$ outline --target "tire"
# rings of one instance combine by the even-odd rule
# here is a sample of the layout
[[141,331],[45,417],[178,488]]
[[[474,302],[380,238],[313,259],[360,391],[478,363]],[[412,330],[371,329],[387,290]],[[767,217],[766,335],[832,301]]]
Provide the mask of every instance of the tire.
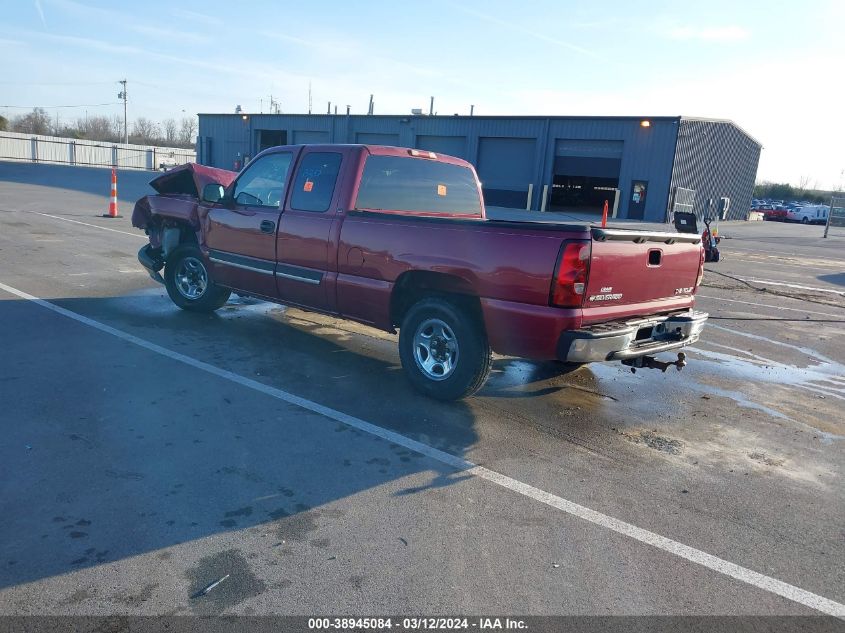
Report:
[[187,311],[210,313],[223,306],[231,294],[230,290],[218,286],[213,282],[204,257],[199,248],[193,244],[183,244],[176,248],[168,257],[164,273],[165,285],[169,296],[175,305]]
[[803,224],[809,224],[809,219],[805,216],[806,217],[802,217],[801,222]]
[[405,374],[413,387],[425,395],[438,400],[447,401],[456,400],[472,395],[484,385],[492,368],[492,352],[481,323],[464,307],[455,301],[439,297],[429,297],[419,301],[410,308],[404,318],[400,327],[399,346],[400,357]]

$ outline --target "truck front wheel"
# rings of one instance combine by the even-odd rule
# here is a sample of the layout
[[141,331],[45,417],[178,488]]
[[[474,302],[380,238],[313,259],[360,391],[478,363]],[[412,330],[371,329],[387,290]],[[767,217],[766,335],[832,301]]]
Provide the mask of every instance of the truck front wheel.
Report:
[[230,291],[215,284],[212,280],[205,260],[199,248],[192,244],[183,244],[175,249],[168,257],[164,273],[165,286],[172,301],[179,307],[188,311],[203,312],[212,312],[223,306],[230,296]]
[[403,368],[413,387],[427,396],[440,400],[456,400],[473,394],[481,388],[489,375],[492,365],[492,353],[485,333],[481,325],[466,308],[453,301],[438,297],[421,299],[408,310],[401,324],[399,342],[400,356]]

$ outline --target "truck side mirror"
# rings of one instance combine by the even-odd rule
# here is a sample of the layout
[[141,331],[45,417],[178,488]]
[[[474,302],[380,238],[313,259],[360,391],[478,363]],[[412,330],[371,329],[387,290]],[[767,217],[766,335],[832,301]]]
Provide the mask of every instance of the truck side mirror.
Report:
[[221,201],[225,194],[225,190],[222,185],[215,183],[211,183],[204,186],[202,193],[202,201],[212,203],[216,203]]

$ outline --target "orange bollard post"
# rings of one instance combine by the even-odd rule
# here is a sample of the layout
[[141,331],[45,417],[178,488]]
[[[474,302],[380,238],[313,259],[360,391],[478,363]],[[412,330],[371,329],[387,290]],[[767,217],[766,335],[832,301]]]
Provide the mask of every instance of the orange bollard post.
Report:
[[608,209],[609,203],[608,205],[608,200],[605,200],[604,203],[603,207],[602,220],[602,227],[605,228],[607,223]]
[[117,197],[117,177],[116,170],[113,167],[111,177],[111,192],[108,213],[102,215],[103,217],[114,218],[118,218],[123,217],[118,214]]

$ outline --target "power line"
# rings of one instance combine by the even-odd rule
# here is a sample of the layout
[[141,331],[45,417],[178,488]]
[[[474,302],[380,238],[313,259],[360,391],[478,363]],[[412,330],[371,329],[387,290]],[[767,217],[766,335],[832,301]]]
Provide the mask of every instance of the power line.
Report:
[[64,108],[93,107],[115,105],[119,105],[120,102],[108,102],[110,103],[88,104],[60,105],[43,106],[41,105],[30,106],[10,105],[0,105],[0,108],[34,109],[35,108],[51,109]]
[[36,85],[53,86],[57,85],[76,86],[99,85],[106,85],[115,83],[114,81],[100,82],[79,82],[75,81],[59,82],[33,82],[11,81],[0,81],[0,84],[5,85]]

